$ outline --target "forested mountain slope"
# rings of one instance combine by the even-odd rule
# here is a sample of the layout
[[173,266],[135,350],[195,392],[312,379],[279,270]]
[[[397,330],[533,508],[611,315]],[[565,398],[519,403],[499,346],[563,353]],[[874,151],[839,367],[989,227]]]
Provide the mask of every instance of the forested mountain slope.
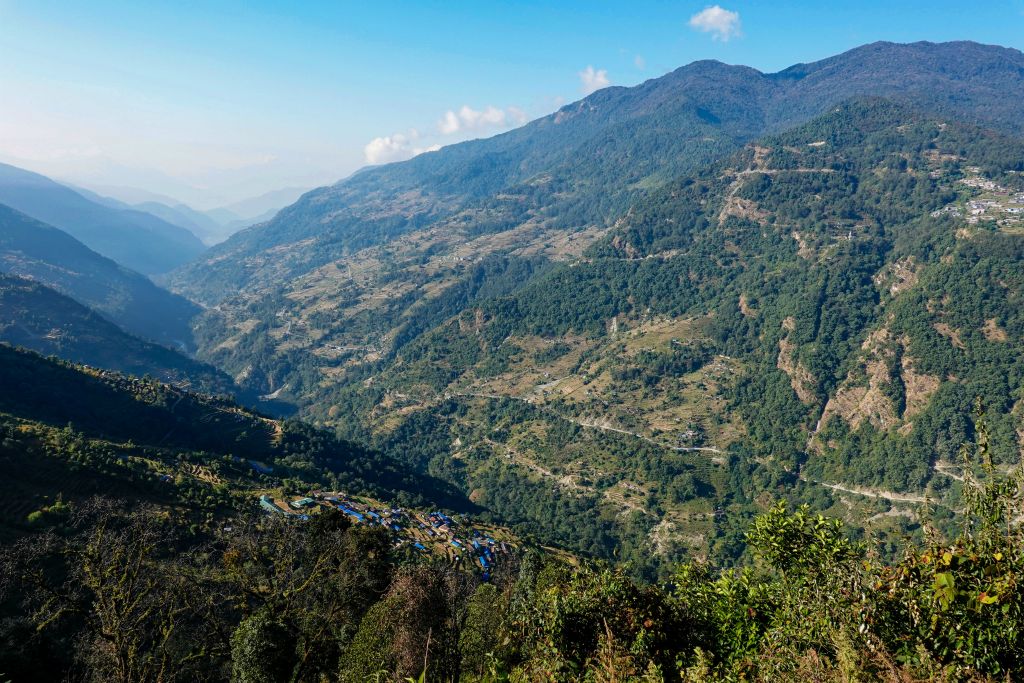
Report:
[[[939,413],[966,415],[973,396],[980,395],[1002,415],[998,439],[1004,460],[1016,458],[1018,448],[1010,414],[1017,373],[1019,261],[1024,161],[1022,142],[939,120],[884,101],[857,101],[785,134],[763,139],[710,173],[679,181],[637,208],[581,261],[483,309],[481,318],[496,328],[488,337],[497,346],[511,335],[586,335],[611,336],[663,316],[697,320],[708,344],[723,357],[759,362],[737,389],[735,407],[747,413],[748,434],[741,444],[771,458],[802,449],[802,436],[788,443],[780,416],[805,413],[806,426],[818,430],[811,449],[828,451],[826,433],[844,423],[854,429],[905,430],[905,440],[925,449],[936,436],[932,400],[949,403]],[[872,458],[870,441],[846,451],[864,484],[921,485],[928,478],[926,461],[910,466],[902,449]],[[938,451],[948,459],[968,434],[944,424],[947,443]],[[969,215],[978,204],[992,203],[985,215]]]
[[0,204],[0,272],[34,279],[101,313],[128,331],[147,339],[152,339],[176,348],[192,348],[190,321],[200,309],[194,304],[157,286],[147,278],[96,253],[66,233]]
[[62,498],[66,502],[96,495],[123,497],[128,505],[154,501],[195,522],[210,515],[252,510],[257,490],[283,486],[303,490],[322,487],[381,496],[409,503],[469,506],[445,484],[410,471],[395,460],[294,421],[277,421],[247,410],[230,401],[191,392],[162,383],[47,359],[0,343],[0,459],[5,473],[0,488],[8,502],[0,512],[0,536],[24,526],[26,514]]
[[730,556],[737,550],[743,523],[765,495],[796,496],[898,534],[915,527],[912,507],[927,495],[955,506],[958,445],[972,437],[970,415],[978,396],[990,412],[993,453],[1001,463],[1019,459],[1017,394],[1020,375],[1021,218],[1022,142],[886,100],[862,99],[843,104],[811,122],[751,144],[722,162],[636,201],[609,233],[560,252],[561,264],[509,244],[503,256],[473,254],[473,242],[456,247],[463,260],[399,258],[413,237],[347,259],[343,277],[366,278],[371,259],[388,262],[387,288],[413,281],[429,293],[420,302],[382,293],[346,300],[322,269],[267,305],[207,313],[227,326],[206,328],[208,353],[242,378],[267,377],[317,420],[396,452],[418,467],[454,482],[491,513],[583,551],[657,560],[694,552]]
[[131,269],[150,275],[166,272],[187,262],[201,253],[205,248],[197,237],[184,228],[142,211],[116,208],[92,201],[81,194],[44,176],[0,163],[0,202],[41,221],[62,229],[95,251]]
[[[990,413],[992,453],[1002,463],[1018,462],[1021,452],[1019,395],[1021,376],[1022,219],[1010,210],[1024,208],[1024,144],[976,129],[938,121],[882,100],[853,103],[789,133],[761,140],[710,173],[678,182],[633,211],[618,229],[574,264],[556,269],[516,293],[470,310],[405,348],[389,369],[373,377],[376,396],[361,406],[377,429],[387,430],[395,408],[417,415],[387,437],[401,441],[426,428],[439,430],[431,465],[496,503],[512,506],[511,485],[495,476],[495,461],[537,468],[525,478],[556,483],[564,496],[595,495],[607,506],[652,511],[651,524],[675,523],[677,532],[692,526],[679,502],[706,497],[715,475],[678,478],[647,455],[631,460],[638,446],[657,442],[666,453],[688,452],[729,465],[731,480],[713,490],[734,503],[772,491],[793,494],[799,478],[813,486],[836,486],[896,503],[920,502],[926,489],[939,501],[956,485],[958,446],[971,438],[972,403],[979,397]],[[580,436],[550,443],[555,421],[635,433],[633,452],[600,445],[579,448]],[[978,202],[993,202],[982,216],[969,215]],[[365,389],[338,394],[358,402]],[[452,466],[451,454],[474,452]],[[652,544],[664,538],[652,529]]]
[[1017,271],[1020,150],[1021,99],[1005,97],[1024,88],[1024,57],[1017,51],[966,43],[897,45],[880,43],[771,75],[704,61],[633,88],[608,88],[516,131],[361,173],[331,188],[312,191],[269,223],[240,234],[176,276],[176,287],[214,305],[199,317],[196,328],[201,357],[232,374],[236,381],[298,405],[305,416],[398,453],[421,469],[453,481],[493,514],[578,549],[660,562],[695,552],[734,556],[745,521],[761,496],[787,492],[863,521],[869,516],[898,534],[916,525],[905,509],[926,494],[956,499],[955,451],[971,435],[969,413],[979,395],[992,412],[993,448],[1004,463],[1017,457],[1015,306]]
[[95,311],[31,279],[0,275],[0,341],[34,350],[44,355],[54,355],[66,360],[121,372],[140,377],[148,375],[160,381],[212,394],[234,394],[238,388],[223,372],[166,347],[146,341],[127,333]]

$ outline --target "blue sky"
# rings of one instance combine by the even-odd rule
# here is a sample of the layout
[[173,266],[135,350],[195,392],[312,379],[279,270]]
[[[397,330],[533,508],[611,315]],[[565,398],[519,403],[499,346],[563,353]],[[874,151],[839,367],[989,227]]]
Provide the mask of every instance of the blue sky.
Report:
[[632,85],[698,59],[712,58],[773,72],[797,62],[820,59],[867,42],[968,39],[1024,49],[1024,0],[995,0],[983,3],[865,1],[837,7],[818,2],[723,2],[716,9],[705,2],[384,2],[145,2],[0,0],[0,159],[91,186],[133,185],[208,207],[283,186],[331,183],[369,162],[383,162],[470,137],[490,135],[549,112],[603,84]]

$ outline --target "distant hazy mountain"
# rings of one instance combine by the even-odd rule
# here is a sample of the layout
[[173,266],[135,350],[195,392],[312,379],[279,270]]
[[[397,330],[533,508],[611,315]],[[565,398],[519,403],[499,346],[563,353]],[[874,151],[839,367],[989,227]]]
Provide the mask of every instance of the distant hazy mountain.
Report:
[[271,220],[280,210],[296,201],[308,188],[293,187],[269,192],[262,195],[206,211],[206,215],[222,225],[219,232],[220,238],[213,243],[221,242],[242,229]]
[[73,189],[92,201],[117,209],[143,211],[189,231],[201,240],[208,247],[222,242],[241,229],[272,219],[281,208],[294,202],[307,189],[299,188],[286,188],[270,192],[225,206],[203,211],[198,210],[178,200],[134,188],[115,188],[118,198],[107,196],[94,191],[75,187]]
[[66,184],[65,186],[89,200],[96,203],[113,209],[122,210],[133,210],[134,206],[119,199],[107,196],[86,188],[81,187],[73,184]]
[[310,188],[296,187],[289,187],[272,191],[253,197],[226,205],[222,208],[237,216],[236,220],[257,222],[261,219],[269,218],[280,209],[293,203]]
[[98,311],[125,329],[137,335],[179,348],[193,346],[189,321],[200,309],[187,300],[163,290],[143,275],[132,271],[93,251],[66,233],[0,204],[0,272],[29,277],[57,290]]
[[0,275],[0,341],[31,349],[45,355],[54,355],[63,359],[138,376],[148,375],[167,383],[188,386],[205,393],[230,394],[235,392],[235,385],[228,376],[214,368],[160,345],[142,340],[126,332],[95,311],[36,281],[25,278]]
[[154,274],[166,272],[191,260],[206,248],[197,237],[186,229],[143,211],[119,208],[91,200],[82,194],[41,175],[0,163],[0,202],[37,219],[64,230],[97,252],[141,273]]
[[193,233],[205,244],[209,246],[221,242],[233,233],[223,225],[205,213],[194,209],[184,204],[167,205],[159,202],[149,201],[135,205],[136,209],[148,212],[168,222],[186,229]]
[[[143,211],[171,224],[186,229],[208,246],[218,243],[229,236],[221,224],[204,213],[196,210],[172,198],[148,199],[134,203],[129,203],[125,200],[104,195],[95,191],[72,185],[68,186],[91,201],[119,210]],[[144,196],[146,192],[139,190],[136,194]]]
[[66,181],[62,177],[58,181],[71,187],[91,198],[97,197],[107,202],[112,202],[125,208],[148,202],[154,202],[172,206],[184,202],[180,199],[138,187],[129,187],[117,185],[108,185],[88,183],[88,189],[84,189],[78,181]]
[[148,201],[133,205],[134,209],[145,211],[175,225],[185,228],[201,239],[208,247],[222,242],[238,231],[250,226],[267,221],[273,218],[281,208],[294,202],[305,190],[300,188],[286,188],[230,205],[205,211],[200,211],[182,203],[167,204],[162,202]]

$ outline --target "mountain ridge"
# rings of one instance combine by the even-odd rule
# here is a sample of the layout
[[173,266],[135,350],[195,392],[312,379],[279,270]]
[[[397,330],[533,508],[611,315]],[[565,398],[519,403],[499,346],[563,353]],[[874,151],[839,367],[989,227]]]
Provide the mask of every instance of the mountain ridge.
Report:
[[[704,60],[630,88],[610,86],[520,128],[491,138],[461,143],[405,161],[367,169],[333,185],[313,190],[269,222],[239,234],[171,277],[172,285],[199,302],[217,303],[224,293],[283,278],[358,249],[385,242],[401,234],[469,212],[490,212],[499,223],[546,220],[548,215],[579,216],[579,222],[602,224],[638,195],[617,174],[625,171],[636,177],[626,182],[655,185],[733,151],[743,142],[811,117],[829,105],[859,94],[916,97],[918,106],[956,113],[973,112],[975,118],[1002,127],[1024,124],[1024,108],[1013,98],[1003,97],[1006,82],[1019,83],[1024,73],[1024,55],[1014,50],[965,42],[944,44],[875,43],[808,65],[796,65],[773,76],[751,68]],[[545,173],[552,175],[548,190],[533,185],[537,206],[498,207],[486,197],[498,191],[520,192],[529,177],[544,178]],[[945,85],[981,70],[1004,83],[1003,89],[973,80],[967,91],[961,88],[953,102],[942,93]],[[293,266],[280,258],[282,248],[312,239]],[[907,83],[930,83],[931,93],[906,89]],[[855,70],[859,77],[841,71],[839,64]],[[275,250],[276,258],[267,261],[268,250]]]
[[139,336],[178,348],[193,349],[190,321],[201,310],[192,302],[160,288],[149,279],[95,252],[67,233],[0,203],[0,271],[34,279],[98,311],[125,329]]
[[94,250],[123,265],[148,275],[160,274],[181,265],[199,255],[205,248],[198,238],[186,229],[148,213],[131,208],[117,208],[93,201],[75,190],[36,173],[5,164],[0,164],[0,202],[65,231]]
[[43,355],[55,355],[65,360],[138,376],[149,375],[165,383],[194,388],[207,394],[234,395],[239,390],[224,373],[169,348],[132,336],[99,313],[33,279],[0,275],[0,341],[32,350]]

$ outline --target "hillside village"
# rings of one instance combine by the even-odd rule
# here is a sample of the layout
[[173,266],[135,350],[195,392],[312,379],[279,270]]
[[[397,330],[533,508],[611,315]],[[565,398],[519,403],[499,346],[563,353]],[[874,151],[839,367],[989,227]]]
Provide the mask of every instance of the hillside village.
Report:
[[311,491],[306,497],[276,497],[266,494],[259,495],[259,505],[268,514],[289,517],[301,522],[309,520],[311,515],[320,514],[326,509],[337,510],[344,514],[356,525],[379,526],[391,532],[396,550],[403,549],[446,562],[451,567],[479,572],[484,580],[488,580],[492,571],[515,553],[517,548],[513,538],[506,530],[453,517],[439,511],[425,513],[396,507],[389,507],[379,501],[348,495],[342,492]]
[[960,183],[973,191],[973,195],[964,203],[951,204],[933,212],[933,218],[946,213],[959,217],[964,217],[969,225],[977,225],[983,222],[994,221],[997,227],[1004,230],[1015,231],[1024,229],[1024,192],[1015,192],[983,176],[979,167],[970,166],[965,169],[967,176],[961,179]]

